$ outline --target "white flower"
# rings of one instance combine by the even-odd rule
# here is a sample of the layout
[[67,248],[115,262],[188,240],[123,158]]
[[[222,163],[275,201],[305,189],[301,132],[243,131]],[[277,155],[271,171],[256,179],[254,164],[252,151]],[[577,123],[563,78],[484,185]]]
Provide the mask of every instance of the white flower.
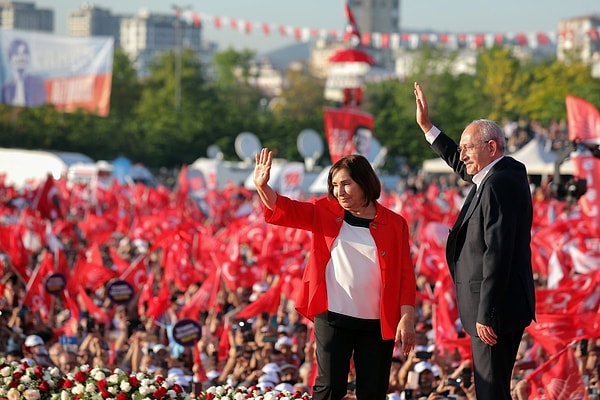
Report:
[[16,389],[14,388],[10,388],[7,394],[7,396],[8,400],[18,400],[20,396],[20,392]]
[[34,389],[28,389],[23,393],[23,397],[27,400],[39,400],[41,396],[39,391]]
[[96,392],[96,385],[94,383],[90,382],[88,382],[85,386],[85,392],[90,393],[92,393]]
[[71,388],[71,392],[75,395],[83,395],[83,394],[85,391],[85,389],[83,385],[78,383],[79,384],[77,384]]
[[22,383],[26,385],[30,383],[31,383],[31,377],[28,375],[26,374],[22,376],[20,380],[21,382]]
[[113,384],[117,384],[119,381],[119,375],[116,374],[112,374],[106,378],[107,382]]
[[89,371],[90,367],[88,364],[84,364],[80,366],[79,370],[84,373],[87,373],[85,372]]
[[91,371],[91,375],[94,380],[99,381],[105,379],[106,377],[103,371],[99,369],[96,369]]
[[128,393],[130,392],[132,388],[131,384],[127,381],[122,381],[120,384],[120,388],[122,392]]
[[0,369],[0,376],[7,377],[11,376],[12,371],[10,366],[5,366],[4,368]]
[[71,396],[70,396],[68,391],[66,390],[62,390],[60,393],[60,400],[70,400]]

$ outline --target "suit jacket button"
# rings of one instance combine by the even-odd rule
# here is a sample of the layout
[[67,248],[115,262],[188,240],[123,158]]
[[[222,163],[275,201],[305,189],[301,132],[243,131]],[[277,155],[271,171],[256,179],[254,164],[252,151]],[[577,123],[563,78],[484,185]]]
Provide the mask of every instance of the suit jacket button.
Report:
[[380,253],[383,258],[386,254],[386,253],[383,249]]

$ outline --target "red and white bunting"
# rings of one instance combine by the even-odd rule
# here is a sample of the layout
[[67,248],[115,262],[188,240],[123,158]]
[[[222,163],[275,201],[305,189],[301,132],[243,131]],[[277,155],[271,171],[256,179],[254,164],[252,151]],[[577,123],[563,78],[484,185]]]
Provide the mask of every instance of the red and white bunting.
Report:
[[[566,38],[577,36],[586,37],[593,41],[600,41],[600,28],[591,28],[584,31],[521,32],[489,33],[414,33],[360,32],[360,40],[362,45],[377,48],[387,48],[396,49],[402,47],[408,47],[414,49],[425,44],[441,44],[450,46],[463,45],[480,48],[484,47],[489,48],[495,45],[512,44],[524,47],[535,48],[556,45],[559,37]],[[345,37],[347,31],[318,28],[288,26],[277,23],[256,22],[231,17],[211,15],[187,10],[182,12],[180,17],[187,22],[196,26],[201,23],[205,25],[209,24],[218,30],[227,27],[245,34],[261,33],[267,36],[277,34],[283,37],[302,42],[307,42],[316,38],[340,39]]]

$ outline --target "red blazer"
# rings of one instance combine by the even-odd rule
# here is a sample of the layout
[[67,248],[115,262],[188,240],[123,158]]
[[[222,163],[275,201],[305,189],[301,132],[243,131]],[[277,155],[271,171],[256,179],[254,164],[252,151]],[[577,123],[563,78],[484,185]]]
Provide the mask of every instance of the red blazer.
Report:
[[[339,233],[343,222],[344,210],[335,199],[323,197],[310,202],[297,201],[278,194],[274,211],[265,208],[265,219],[268,223],[311,231],[311,250],[303,277],[303,287],[296,303],[296,310],[312,321],[316,315],[328,310],[325,270],[330,258],[332,246]],[[408,225],[403,217],[376,202],[377,213],[369,228],[376,244],[382,279],[382,287],[380,303],[382,337],[385,341],[394,339],[401,314],[401,306],[406,305],[416,306],[416,281],[413,264],[410,253]]]

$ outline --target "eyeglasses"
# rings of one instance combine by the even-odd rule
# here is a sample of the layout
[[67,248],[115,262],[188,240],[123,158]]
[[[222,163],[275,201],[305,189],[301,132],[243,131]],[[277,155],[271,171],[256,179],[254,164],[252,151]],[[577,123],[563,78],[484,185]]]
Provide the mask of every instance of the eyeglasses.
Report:
[[493,140],[486,140],[488,141],[483,141],[476,143],[472,144],[468,144],[462,145],[457,147],[458,152],[461,153],[465,152],[470,153],[478,146],[483,145],[488,143]]

